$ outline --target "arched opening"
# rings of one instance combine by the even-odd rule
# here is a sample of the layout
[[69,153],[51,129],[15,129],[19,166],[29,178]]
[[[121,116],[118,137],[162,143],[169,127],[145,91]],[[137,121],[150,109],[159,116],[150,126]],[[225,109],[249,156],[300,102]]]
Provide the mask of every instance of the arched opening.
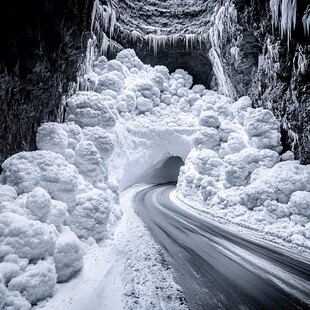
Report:
[[181,166],[183,166],[184,162],[181,157],[177,156],[174,156],[167,158],[162,162],[157,164],[149,175],[146,175],[146,183],[150,183],[157,184],[172,182],[177,182]]
[[173,182],[177,182],[181,166],[183,166],[184,162],[182,158],[178,156],[170,156],[172,157],[167,157],[157,162],[151,167],[142,173],[135,179],[135,183],[160,184],[168,183]]

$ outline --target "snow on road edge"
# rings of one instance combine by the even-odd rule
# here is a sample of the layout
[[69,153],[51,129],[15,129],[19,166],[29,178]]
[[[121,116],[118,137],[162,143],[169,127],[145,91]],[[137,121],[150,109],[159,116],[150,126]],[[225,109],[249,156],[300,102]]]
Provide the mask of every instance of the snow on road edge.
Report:
[[[310,249],[306,247],[299,246],[295,244],[287,242],[284,240],[271,233],[266,233],[261,232],[254,227],[250,226],[249,227],[243,226],[234,223],[227,218],[217,216],[212,213],[205,210],[201,210],[201,206],[197,202],[191,201],[191,205],[188,204],[188,202],[178,195],[176,190],[172,190],[169,197],[175,204],[189,212],[193,213],[197,216],[203,217],[205,220],[210,221],[214,224],[222,227],[235,233],[239,233],[246,237],[248,237],[260,243],[268,243],[268,244],[278,248],[287,253],[287,255],[293,256],[298,258],[298,259],[302,258],[310,262]],[[298,253],[295,253],[297,249]]]
[[187,309],[185,298],[180,287],[174,281],[172,271],[165,261],[160,248],[153,239],[142,221],[135,212],[132,203],[132,198],[136,192],[151,185],[138,184],[124,191],[121,195],[121,207],[124,213],[112,239],[107,240],[100,244],[89,245],[84,258],[85,266],[81,273],[69,282],[62,284],[57,284],[57,291],[54,297],[40,305],[35,309],[56,310],[103,310],[148,309],[183,310]]

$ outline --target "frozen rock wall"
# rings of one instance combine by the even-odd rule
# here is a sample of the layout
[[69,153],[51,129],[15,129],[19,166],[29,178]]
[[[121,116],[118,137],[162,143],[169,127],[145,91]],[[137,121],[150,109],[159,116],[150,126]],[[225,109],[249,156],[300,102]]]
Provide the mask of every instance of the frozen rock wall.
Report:
[[31,150],[36,148],[35,141],[36,130],[43,121],[61,120],[62,104],[65,96],[72,91],[79,65],[83,60],[86,51],[87,39],[90,33],[91,15],[93,0],[47,1],[41,1],[35,0],[30,3],[10,1],[2,11],[0,30],[1,47],[0,52],[0,104],[1,108],[0,119],[0,164],[9,156],[21,150]]

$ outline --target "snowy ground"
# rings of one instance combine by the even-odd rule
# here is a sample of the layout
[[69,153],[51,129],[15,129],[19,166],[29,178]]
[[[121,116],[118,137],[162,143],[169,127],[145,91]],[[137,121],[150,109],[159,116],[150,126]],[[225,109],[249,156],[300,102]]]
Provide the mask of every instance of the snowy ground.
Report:
[[145,183],[131,187],[122,193],[121,203],[124,214],[115,231],[114,237],[99,244],[90,245],[86,250],[86,254],[84,258],[84,267],[82,272],[69,282],[57,285],[57,291],[54,297],[34,309],[46,310],[91,310],[150,309],[187,309],[186,303],[180,287],[174,283],[173,274],[163,257],[161,250],[152,238],[141,220],[136,214],[131,203],[131,198],[136,191],[148,187]]

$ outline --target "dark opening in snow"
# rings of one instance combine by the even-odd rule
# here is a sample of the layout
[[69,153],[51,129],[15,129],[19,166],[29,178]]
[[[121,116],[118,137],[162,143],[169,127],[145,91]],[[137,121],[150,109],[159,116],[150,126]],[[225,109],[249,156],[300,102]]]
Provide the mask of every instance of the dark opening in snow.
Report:
[[160,162],[156,163],[151,171],[144,175],[144,182],[154,184],[159,184],[171,182],[175,182],[177,181],[181,166],[185,165],[184,164],[184,161],[178,156],[172,156],[168,158],[166,158]]
[[185,46],[180,47],[170,47],[164,50],[159,49],[155,56],[153,50],[143,51],[136,50],[137,55],[141,59],[143,63],[148,64],[152,66],[159,65],[163,65],[167,67],[172,74],[176,69],[183,69],[189,73],[193,78],[194,84],[200,84],[204,85],[208,89],[210,89],[211,80],[213,76],[213,72],[212,65],[209,59],[207,54],[207,50],[201,50],[197,49],[191,50],[186,50]]

